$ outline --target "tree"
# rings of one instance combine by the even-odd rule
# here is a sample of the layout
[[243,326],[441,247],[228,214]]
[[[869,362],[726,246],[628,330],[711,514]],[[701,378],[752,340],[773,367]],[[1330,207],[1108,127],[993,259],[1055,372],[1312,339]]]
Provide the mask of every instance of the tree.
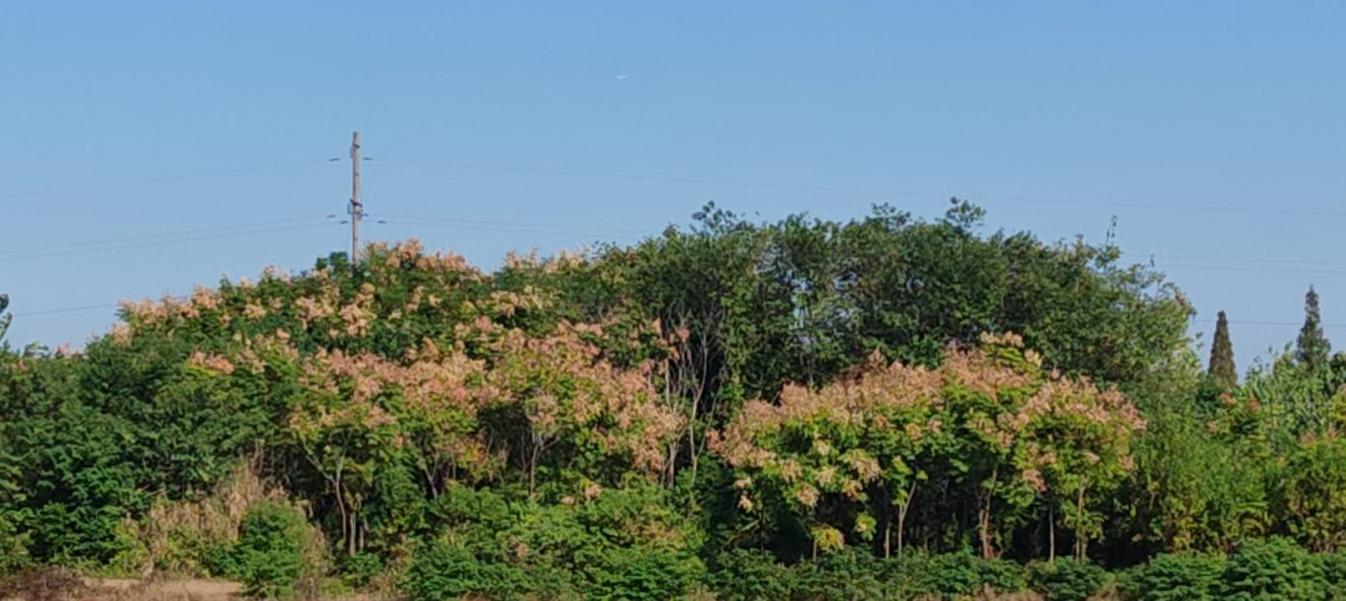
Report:
[[1311,369],[1318,369],[1327,365],[1331,346],[1324,333],[1319,305],[1319,296],[1311,285],[1305,297],[1305,320],[1300,332],[1297,342],[1296,355],[1298,361]]
[[4,313],[9,303],[9,298],[7,294],[0,294],[0,342],[2,342],[9,326],[10,326],[12,319],[12,315]]
[[1278,501],[1291,533],[1312,550],[1319,552],[1334,552],[1346,547],[1346,441],[1334,434],[1320,438],[1307,440],[1288,460],[1283,479],[1279,484]]
[[983,557],[995,557],[1011,538],[1005,530],[1029,517],[1031,508],[1041,501],[1075,534],[1075,557],[1083,559],[1089,540],[1102,534],[1101,504],[1132,468],[1131,441],[1145,426],[1134,406],[1116,390],[1101,390],[1084,379],[1071,379],[1043,369],[1040,356],[1024,348],[1017,335],[983,336],[981,348],[966,351],[950,347],[937,370],[898,363],[886,368],[876,359],[861,375],[813,390],[798,386],[786,387],[778,404],[751,401],[712,446],[737,473],[738,506],[746,513],[767,516],[784,513],[810,534],[815,549],[831,550],[843,545],[846,531],[857,541],[872,541],[881,529],[883,544],[874,546],[887,554],[893,522],[900,551],[909,511],[917,498],[928,507],[963,508],[962,514],[935,514],[934,521],[974,524]]
[[1220,387],[1226,390],[1231,389],[1237,384],[1237,374],[1232,344],[1229,333],[1227,317],[1225,311],[1219,311],[1217,320],[1216,329],[1212,346],[1209,367],[1209,374]]

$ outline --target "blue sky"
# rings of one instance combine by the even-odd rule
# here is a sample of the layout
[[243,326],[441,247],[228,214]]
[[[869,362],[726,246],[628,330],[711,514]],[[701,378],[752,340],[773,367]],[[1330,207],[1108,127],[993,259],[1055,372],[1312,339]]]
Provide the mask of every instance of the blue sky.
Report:
[[[194,284],[257,274],[267,264],[295,270],[348,243],[344,229],[322,216],[344,211],[349,165],[324,159],[345,156],[353,128],[364,137],[366,210],[395,223],[367,227],[371,238],[417,237],[491,268],[510,249],[554,251],[597,239],[624,239],[687,220],[705,201],[768,219],[801,212],[848,219],[880,201],[931,217],[955,194],[986,206],[991,227],[1031,230],[1045,239],[1102,238],[1115,214],[1122,248],[1156,260],[1198,307],[1197,333],[1222,308],[1229,312],[1240,366],[1293,339],[1307,285],[1318,286],[1328,324],[1346,324],[1346,264],[1338,240],[1346,215],[1346,4],[1203,2],[1064,3],[654,2],[522,3],[518,2],[10,2],[0,11],[0,288],[13,298],[12,343],[81,341],[112,324],[114,309],[48,312],[189,291]],[[673,179],[616,178],[597,174],[659,175]],[[1346,349],[1346,326],[1327,329]],[[719,180],[802,187],[730,186]]]

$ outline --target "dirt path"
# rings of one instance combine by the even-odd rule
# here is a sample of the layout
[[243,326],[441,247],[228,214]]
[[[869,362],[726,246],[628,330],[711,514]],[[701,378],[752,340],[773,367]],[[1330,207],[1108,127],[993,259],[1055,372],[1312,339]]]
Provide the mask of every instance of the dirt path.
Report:
[[238,599],[242,588],[238,583],[220,581],[198,580],[175,580],[147,583],[136,580],[124,579],[104,579],[90,582],[92,592],[86,597],[87,601],[118,601],[135,599],[149,601],[226,601]]
[[[28,590],[29,595],[37,598],[65,601],[245,601],[241,594],[242,586],[236,582],[191,579],[145,582],[133,579],[87,579],[81,588],[76,581],[66,581],[65,585],[41,586]],[[375,601],[374,597],[363,595],[328,598],[324,601]],[[7,598],[0,601],[32,601],[22,596],[15,598]],[[71,592],[71,587],[80,589],[76,592]]]

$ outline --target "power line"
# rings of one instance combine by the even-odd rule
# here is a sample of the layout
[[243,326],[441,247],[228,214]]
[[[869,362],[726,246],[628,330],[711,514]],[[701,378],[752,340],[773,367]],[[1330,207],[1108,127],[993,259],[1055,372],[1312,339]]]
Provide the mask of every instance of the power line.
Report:
[[295,217],[290,218],[270,220],[231,225],[218,226],[119,238],[115,238],[14,250],[0,251],[0,259],[10,255],[17,255],[119,244],[224,231],[268,226],[306,221],[310,221],[320,217]]
[[11,314],[15,317],[22,318],[37,316],[71,313],[113,308],[118,308],[119,304],[102,304],[98,305],[92,305],[43,310],[15,313]]
[[329,227],[336,223],[328,221],[327,222],[251,229],[206,235],[186,236],[171,239],[112,245],[90,248],[80,248],[67,250],[0,257],[0,263],[101,252],[133,249],[235,237]]
[[1296,269],[1281,267],[1270,267],[1223,265],[1203,265],[1165,264],[1155,263],[1155,267],[1164,271],[1174,270],[1223,271],[1294,274],[1313,274],[1346,275],[1346,270],[1312,269]]
[[214,171],[106,182],[12,192],[0,194],[0,200],[20,197],[50,195],[69,192],[96,190],[115,187],[126,187],[216,177],[306,165],[331,162],[331,159],[313,159],[309,160],[274,163]]
[[1161,253],[1147,253],[1125,252],[1124,255],[1135,257],[1188,261],[1227,262],[1263,263],[1276,264],[1295,264],[1341,266],[1346,266],[1346,261],[1336,260],[1285,258],[1232,257],[1206,256],[1172,255]]
[[[1275,321],[1265,320],[1229,320],[1228,323],[1232,325],[1276,326],[1277,327],[1299,327],[1304,324],[1300,322]],[[1346,323],[1322,323],[1321,326],[1327,328],[1346,328]],[[1198,323],[1208,325],[1216,324],[1215,320],[1204,319],[1206,320],[1193,320],[1193,323]]]
[[554,230],[564,232],[614,234],[624,236],[644,236],[651,235],[650,231],[645,230],[622,228],[613,228],[598,226],[559,224],[545,224],[498,220],[485,220],[461,218],[450,218],[426,216],[417,216],[386,214],[379,214],[372,217],[382,218],[386,221],[390,219],[406,223],[415,222],[424,222],[424,224],[444,224],[457,226],[469,229],[479,226],[485,228],[516,228]]
[[[905,191],[886,189],[786,183],[677,176],[654,175],[546,168],[526,166],[469,162],[387,158],[381,158],[380,162],[386,163],[497,171],[590,178],[739,187],[910,198],[943,199],[951,195],[944,193]],[[1144,202],[1094,202],[1071,199],[1009,195],[966,195],[969,199],[1017,203],[1040,204],[1097,208],[1128,208],[1154,210],[1171,210],[1231,213],[1346,217],[1346,211],[1330,210],[1242,207],[1199,204],[1171,204]]]
[[[658,233],[644,230],[557,224],[544,224],[497,220],[482,220],[421,216],[380,214],[370,216],[380,219],[379,223],[409,226],[421,226],[453,229],[578,234],[603,236],[610,235],[626,238],[632,238],[657,235]],[[1346,261],[1333,261],[1285,258],[1204,257],[1127,252],[1124,256],[1148,260],[1154,267],[1164,270],[1199,270],[1322,274],[1346,275],[1346,270],[1314,269],[1292,269],[1272,267],[1171,263],[1167,261],[1275,263],[1313,265],[1337,265],[1346,266]]]
[[379,162],[457,168],[582,177],[689,184],[701,184],[800,191],[806,191],[917,197],[926,198],[940,195],[936,193],[918,192],[900,192],[888,190],[793,184],[678,176],[646,175],[593,171],[556,169],[509,165],[468,162],[395,159],[381,158]]
[[537,225],[523,224],[496,224],[444,221],[431,222],[418,220],[378,219],[378,224],[436,228],[441,229],[516,232],[547,234],[568,234],[591,235],[597,237],[612,237],[632,239],[645,234],[620,234],[614,235],[609,232]]

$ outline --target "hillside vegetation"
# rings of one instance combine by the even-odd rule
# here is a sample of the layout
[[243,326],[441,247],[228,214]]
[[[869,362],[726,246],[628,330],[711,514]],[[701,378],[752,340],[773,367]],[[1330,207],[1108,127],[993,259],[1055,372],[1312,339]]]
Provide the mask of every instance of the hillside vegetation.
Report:
[[955,599],[995,590],[1051,599],[1346,599],[1346,395],[1346,356],[1333,356],[1317,321],[1316,295],[1295,351],[1236,380],[1226,330],[1215,375],[1206,375],[1185,331],[1192,311],[1176,288],[1147,267],[1121,264],[1119,249],[1080,242],[1049,244],[1027,233],[984,232],[981,209],[956,201],[943,220],[924,222],[885,207],[845,224],[799,217],[759,225],[709,206],[696,223],[639,242],[544,258],[514,256],[489,274],[455,256],[425,252],[415,241],[371,247],[357,266],[336,253],[298,274],[270,271],[175,298],[124,304],[120,323],[78,352],[6,348],[0,359],[0,574],[27,574],[52,565],[106,575],[171,575],[235,580],[257,598],[371,590],[412,599]]

